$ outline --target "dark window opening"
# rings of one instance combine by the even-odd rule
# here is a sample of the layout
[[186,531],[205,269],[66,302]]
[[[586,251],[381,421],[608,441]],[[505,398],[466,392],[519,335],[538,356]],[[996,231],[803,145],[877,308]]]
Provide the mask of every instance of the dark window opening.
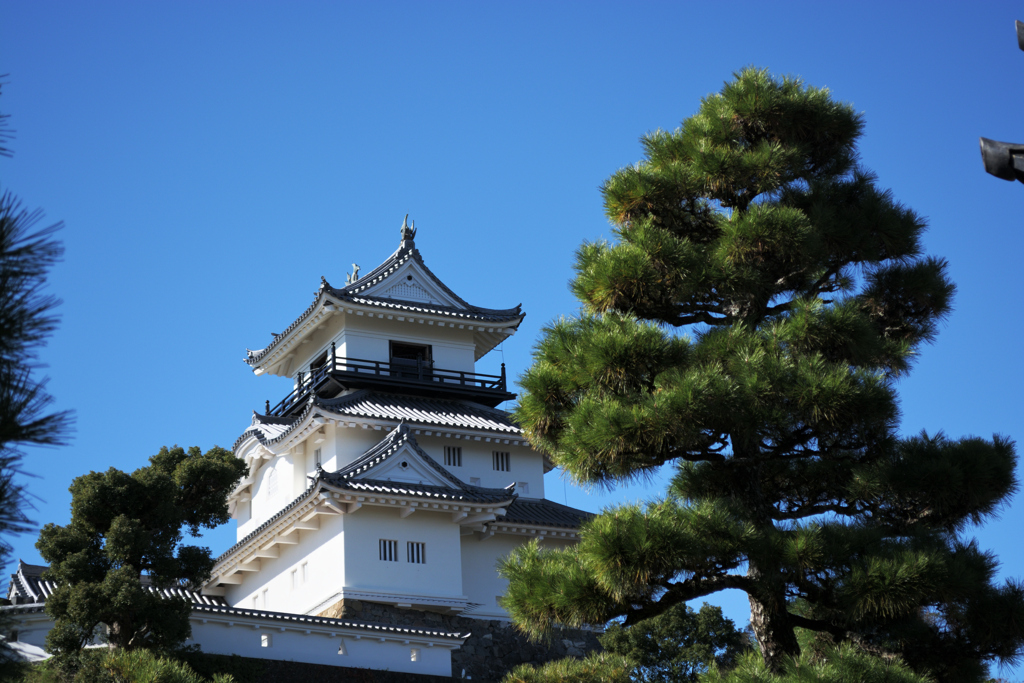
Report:
[[325,350],[321,355],[313,360],[310,365],[309,369],[312,376],[315,372],[321,368],[326,364],[328,359],[329,351]]
[[432,367],[431,346],[390,341],[390,352],[391,374],[395,376],[423,379],[430,379],[432,375]]

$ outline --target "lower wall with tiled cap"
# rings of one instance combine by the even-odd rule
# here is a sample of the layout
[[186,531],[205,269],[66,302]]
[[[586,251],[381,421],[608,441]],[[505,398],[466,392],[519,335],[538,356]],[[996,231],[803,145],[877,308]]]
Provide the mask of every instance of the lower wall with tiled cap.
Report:
[[332,618],[358,619],[362,621],[408,627],[444,630],[471,634],[462,647],[451,652],[452,676],[456,678],[471,678],[476,681],[498,681],[509,670],[522,663],[539,664],[567,657],[582,657],[592,651],[601,649],[595,632],[575,629],[558,629],[549,643],[531,643],[507,621],[484,620],[395,607],[363,601],[343,600],[317,615]]

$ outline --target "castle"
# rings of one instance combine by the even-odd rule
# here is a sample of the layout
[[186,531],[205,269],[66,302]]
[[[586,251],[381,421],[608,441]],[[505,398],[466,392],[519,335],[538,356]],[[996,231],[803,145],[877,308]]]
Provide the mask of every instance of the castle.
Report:
[[[452,656],[480,624],[508,619],[499,601],[506,587],[495,564],[517,546],[533,538],[554,549],[574,543],[587,513],[544,499],[544,475],[553,465],[527,443],[519,427],[497,406],[510,399],[503,364],[500,375],[477,374],[474,363],[515,332],[525,316],[520,308],[488,309],[466,303],[428,269],[415,245],[415,227],[403,222],[399,249],[363,277],[355,267],[344,287],[332,287],[323,277],[313,302],[263,349],[248,351],[245,360],[255,373],[290,377],[294,389],[273,407],[269,401],[234,444],[234,453],[249,465],[249,474],[229,496],[229,509],[237,524],[237,543],[218,557],[209,582],[188,594],[193,601],[192,640],[207,652],[452,676]],[[21,564],[8,593],[25,622],[16,638],[26,646],[41,647],[48,626],[41,608],[47,589],[37,567]],[[362,616],[380,611],[424,616],[381,623]],[[457,616],[467,631],[447,629],[437,616]]]

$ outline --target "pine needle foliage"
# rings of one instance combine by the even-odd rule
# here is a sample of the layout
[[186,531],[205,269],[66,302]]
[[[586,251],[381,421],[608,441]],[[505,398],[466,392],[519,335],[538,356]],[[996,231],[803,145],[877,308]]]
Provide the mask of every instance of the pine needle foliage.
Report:
[[[37,229],[43,212],[25,210],[15,195],[0,189],[0,570],[4,567],[11,553],[8,535],[27,532],[32,526],[27,514],[30,503],[21,477],[24,446],[55,446],[66,443],[73,420],[69,411],[51,411],[52,398],[46,388],[46,379],[39,377],[39,352],[57,325],[56,307],[60,300],[45,291],[48,272],[62,258],[63,248],[54,236],[61,223]],[[0,681],[19,675],[13,652],[4,639],[0,639]],[[9,115],[0,113],[0,157],[10,157],[13,153],[7,145],[13,136],[8,123]],[[9,617],[0,613],[0,630],[7,630]]]
[[544,552],[535,544],[517,549],[500,568],[511,584],[503,604],[521,629],[540,638],[554,622],[576,627],[622,617],[628,627],[679,605],[729,587],[747,592],[762,659],[775,676],[801,651],[794,631],[799,626],[871,652],[903,657],[911,668],[942,681],[974,681],[986,662],[1013,660],[1024,642],[1024,601],[1019,583],[995,584],[996,559],[957,535],[995,514],[1017,488],[1014,442],[1004,437],[951,439],[943,434],[899,438],[895,380],[908,372],[921,346],[933,340],[955,294],[944,260],[922,253],[923,218],[899,203],[859,163],[856,146],[864,125],[862,116],[825,90],[750,67],[740,72],[675,131],[656,131],[643,137],[644,159],[613,174],[601,188],[615,241],[586,243],[577,250],[573,288],[583,311],[548,325],[536,347],[533,365],[520,380],[524,392],[515,412],[531,441],[577,482],[605,487],[647,476],[669,463],[676,471],[664,500],[609,509],[584,526],[578,547]]
[[570,658],[553,661],[538,667],[527,664],[518,665],[502,679],[502,683],[631,683],[630,673],[632,669],[632,662],[625,657],[608,653],[592,653],[582,660]]

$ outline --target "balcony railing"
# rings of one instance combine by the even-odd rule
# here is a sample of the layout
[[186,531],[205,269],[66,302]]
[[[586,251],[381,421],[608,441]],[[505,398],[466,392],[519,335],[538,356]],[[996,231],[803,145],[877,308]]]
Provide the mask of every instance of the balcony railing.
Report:
[[394,358],[390,361],[381,361],[336,357],[333,343],[327,362],[320,367],[299,376],[296,388],[272,408],[267,400],[267,414],[274,416],[286,415],[299,405],[303,405],[310,395],[323,389],[333,382],[339,389],[349,386],[373,386],[380,389],[443,395],[484,395],[492,399],[485,402],[495,404],[513,396],[507,393],[505,367],[502,362],[500,375],[495,375],[437,368],[431,361]]

